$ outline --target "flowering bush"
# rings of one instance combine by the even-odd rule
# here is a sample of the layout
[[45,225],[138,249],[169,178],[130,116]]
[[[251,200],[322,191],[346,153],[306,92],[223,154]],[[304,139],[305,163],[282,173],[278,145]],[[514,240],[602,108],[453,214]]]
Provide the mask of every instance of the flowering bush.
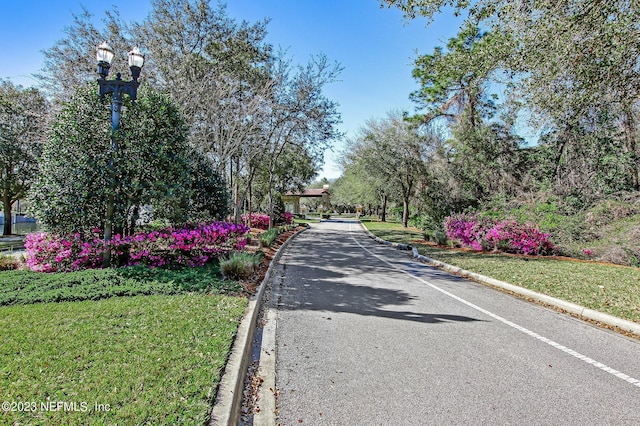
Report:
[[287,225],[292,224],[294,216],[292,213],[286,212],[281,213],[282,219]]
[[479,218],[477,213],[469,214],[460,214],[451,214],[446,220],[445,227],[447,238],[453,241],[458,241],[462,246],[474,248],[476,250],[482,250],[482,242],[487,232],[489,225],[486,221]]
[[537,227],[531,224],[520,224],[513,220],[507,220],[497,221],[480,218],[476,212],[472,214],[452,214],[446,220],[445,224],[447,237],[465,247],[470,247],[476,250],[491,249],[520,254],[550,254],[554,252],[555,248],[550,240],[550,234],[540,232]]
[[27,251],[27,264],[31,270],[41,272],[70,271],[87,268],[96,268],[101,266],[102,262],[102,255],[104,244],[102,240],[95,238],[91,242],[83,241],[78,233],[65,237],[43,232],[28,234],[25,240],[25,248]]
[[[201,266],[210,260],[230,251],[243,249],[246,244],[245,236],[249,229],[243,225],[219,222],[194,226],[186,225],[180,228],[168,228],[147,232],[140,232],[126,238],[116,234],[109,243],[112,256],[112,263],[122,266],[127,266],[143,264],[153,267],[168,266]],[[92,241],[83,241],[78,234],[64,237],[46,233],[37,233],[28,235],[25,241],[28,257],[27,263],[31,270],[44,272],[71,271],[80,269],[101,267],[104,242],[96,236]]]
[[[269,228],[269,215],[260,213],[253,213],[249,215],[243,215],[241,216],[243,223],[248,223],[248,216],[250,219],[250,227],[255,228],[261,229],[265,230]],[[281,222],[288,224],[292,224],[294,215],[292,213],[284,212],[281,215]]]
[[249,215],[242,215],[241,217],[243,222],[246,223],[248,222],[250,227],[253,228],[263,229],[265,230],[269,228],[269,216],[265,214],[257,213],[252,213]]

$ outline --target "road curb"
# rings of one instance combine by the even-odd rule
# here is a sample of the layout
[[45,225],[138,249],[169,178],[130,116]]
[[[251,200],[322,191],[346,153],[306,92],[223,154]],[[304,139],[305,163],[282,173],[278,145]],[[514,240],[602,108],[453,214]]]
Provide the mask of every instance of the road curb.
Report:
[[569,302],[505,282],[460,268],[419,254],[417,248],[404,244],[390,242],[382,239],[376,236],[372,233],[361,223],[367,235],[379,243],[392,246],[402,250],[411,250],[413,258],[461,277],[470,279],[479,283],[504,290],[554,307],[576,315],[582,318],[600,323],[606,326],[615,327],[627,332],[640,336],[640,324],[597,311]]
[[210,426],[236,426],[239,420],[242,403],[245,377],[251,355],[252,343],[256,326],[256,322],[265,290],[278,261],[284,250],[294,238],[307,230],[303,229],[286,240],[276,253],[271,261],[264,278],[256,294],[250,297],[249,302],[237,331],[230,355],[221,378],[211,415]]

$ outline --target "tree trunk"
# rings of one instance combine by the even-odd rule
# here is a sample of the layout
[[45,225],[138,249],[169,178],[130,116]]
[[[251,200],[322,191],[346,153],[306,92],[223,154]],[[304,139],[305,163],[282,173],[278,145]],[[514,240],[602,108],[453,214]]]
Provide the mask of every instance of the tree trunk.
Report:
[[386,218],[387,200],[387,196],[385,193],[382,198],[382,205],[381,220],[382,222],[386,222]]
[[12,235],[12,219],[11,200],[6,196],[3,197],[4,220],[3,235]]
[[635,124],[631,109],[628,107],[624,107],[624,115],[622,123],[626,141],[626,150],[632,155],[632,168],[631,172],[632,176],[634,190],[640,190],[640,178],[636,144],[635,131]]
[[409,210],[409,198],[407,197],[403,197],[403,218],[402,223],[404,228],[408,228]]

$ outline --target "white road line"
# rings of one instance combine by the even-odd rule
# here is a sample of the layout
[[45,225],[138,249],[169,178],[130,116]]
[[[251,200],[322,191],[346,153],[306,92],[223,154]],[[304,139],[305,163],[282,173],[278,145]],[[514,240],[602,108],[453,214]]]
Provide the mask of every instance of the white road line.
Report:
[[[640,380],[636,379],[577,352],[558,343],[510,321],[504,318],[440,288],[429,282],[391,263],[367,249],[352,235],[353,239],[359,247],[389,266],[415,279],[439,292],[456,300],[490,317],[522,332],[563,352],[629,383],[640,388]],[[351,232],[351,225],[349,225],[349,232]]]

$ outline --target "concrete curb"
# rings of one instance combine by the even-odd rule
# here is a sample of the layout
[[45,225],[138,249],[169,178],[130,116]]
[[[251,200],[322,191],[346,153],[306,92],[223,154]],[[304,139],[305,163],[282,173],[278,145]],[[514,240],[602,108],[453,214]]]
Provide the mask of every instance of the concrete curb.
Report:
[[250,298],[237,332],[230,355],[220,382],[211,415],[210,426],[236,426],[239,420],[242,403],[245,377],[250,360],[253,339],[260,306],[267,284],[271,278],[274,269],[284,250],[294,238],[307,230],[303,229],[292,236],[279,248],[272,260],[257,293]]
[[361,223],[367,235],[380,243],[393,246],[399,249],[408,250],[412,250],[413,257],[418,260],[461,277],[470,279],[477,282],[511,292],[516,294],[563,310],[588,320],[595,321],[607,326],[616,327],[620,329],[634,334],[640,336],[640,324],[597,311],[569,302],[489,277],[462,269],[428,257],[419,254],[417,248],[405,244],[393,243],[384,240],[374,235]]

